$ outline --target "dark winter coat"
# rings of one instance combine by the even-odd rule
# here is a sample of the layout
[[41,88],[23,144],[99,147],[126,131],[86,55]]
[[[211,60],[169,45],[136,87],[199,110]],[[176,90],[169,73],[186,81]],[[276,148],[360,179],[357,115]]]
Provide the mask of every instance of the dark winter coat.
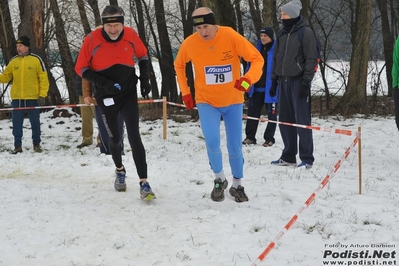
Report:
[[[317,59],[318,55],[316,38],[312,30],[302,15],[299,20],[292,28],[290,33],[283,29],[279,31],[276,40],[276,44],[273,68],[272,79],[276,80],[280,77],[286,77],[293,78],[301,76],[305,82],[311,82],[315,74],[315,66],[318,64]],[[304,33],[303,41],[301,42],[298,37],[298,29],[302,27],[306,27]]]

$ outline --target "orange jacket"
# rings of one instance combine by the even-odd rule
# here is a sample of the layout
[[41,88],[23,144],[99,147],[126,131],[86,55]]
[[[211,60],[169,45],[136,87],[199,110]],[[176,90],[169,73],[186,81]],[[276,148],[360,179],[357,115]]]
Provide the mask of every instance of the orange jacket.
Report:
[[263,57],[255,47],[241,35],[229,27],[222,26],[218,26],[218,30],[214,38],[210,41],[203,40],[198,33],[195,33],[185,39],[181,45],[174,64],[178,81],[182,95],[190,94],[190,90],[187,84],[187,78],[185,73],[186,63],[191,61],[193,65],[195,78],[194,84],[195,88],[196,103],[207,103],[215,107],[224,107],[233,104],[243,103],[244,99],[242,92],[234,88],[234,84],[241,76],[241,58],[248,62],[251,62],[251,66],[248,72],[244,76],[249,79],[252,84],[260,79],[264,62]]

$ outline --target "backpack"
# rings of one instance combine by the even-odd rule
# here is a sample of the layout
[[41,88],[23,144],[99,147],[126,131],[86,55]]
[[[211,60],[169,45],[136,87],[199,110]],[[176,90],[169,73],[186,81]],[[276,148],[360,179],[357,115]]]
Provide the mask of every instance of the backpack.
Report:
[[[321,60],[321,44],[317,37],[315,36],[316,41],[317,53],[317,65],[315,67],[314,71],[317,72],[319,64]],[[302,26],[302,27],[298,29],[298,38],[301,43],[302,45],[303,43],[303,42],[305,27],[308,27],[306,26]],[[281,36],[283,32],[281,30],[279,33],[279,37]],[[313,29],[312,32],[314,33]]]

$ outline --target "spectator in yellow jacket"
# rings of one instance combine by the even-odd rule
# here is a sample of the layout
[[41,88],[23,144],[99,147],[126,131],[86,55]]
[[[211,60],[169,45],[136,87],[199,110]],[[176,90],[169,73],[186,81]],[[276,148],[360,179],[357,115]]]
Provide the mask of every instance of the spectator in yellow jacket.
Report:
[[[182,96],[187,109],[191,109],[195,106],[187,82],[186,71],[186,63],[190,62],[194,65],[195,78],[194,82],[196,103],[199,114],[201,126],[205,141],[210,165],[215,175],[214,187],[211,193],[211,200],[219,202],[224,200],[224,191],[229,185],[223,171],[222,156],[220,145],[220,128],[221,118],[223,118],[226,131],[227,145],[231,170],[233,176],[232,185],[229,192],[236,202],[249,201],[241,182],[243,175],[243,166],[244,160],[242,150],[242,123],[244,92],[248,92],[252,84],[260,79],[264,62],[263,57],[255,47],[241,35],[229,27],[217,25],[213,12],[207,7],[202,7],[195,10],[192,15],[193,22],[196,32],[184,40],[179,50],[174,64]],[[241,58],[252,64],[246,75],[241,75]]]
[[[12,82],[12,86],[10,92],[13,108],[42,106],[45,105],[45,99],[47,95],[49,87],[49,82],[47,72],[44,64],[41,58],[37,55],[30,52],[30,39],[26,36],[21,36],[17,41],[16,49],[18,54],[12,58],[2,74],[0,74],[0,82],[5,83]],[[25,110],[12,110],[12,120],[13,128],[12,132],[14,136],[14,150],[10,153],[15,154],[22,152],[23,123],[25,114]],[[33,151],[37,152],[41,152],[41,148],[40,109],[28,109],[28,114],[32,130]]]

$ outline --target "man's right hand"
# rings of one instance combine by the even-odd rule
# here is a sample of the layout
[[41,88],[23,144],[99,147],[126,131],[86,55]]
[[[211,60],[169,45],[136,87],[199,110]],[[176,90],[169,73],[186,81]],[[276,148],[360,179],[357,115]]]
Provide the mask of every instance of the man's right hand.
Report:
[[183,94],[182,99],[185,105],[187,110],[189,110],[193,109],[195,105],[194,106],[194,102],[191,94],[190,93],[185,95],[184,96]]
[[84,100],[85,104],[90,105],[91,105],[92,101],[92,98],[88,96],[89,97],[85,97]]
[[269,94],[271,97],[275,97],[277,92],[277,80],[272,80],[272,84],[270,89]]

